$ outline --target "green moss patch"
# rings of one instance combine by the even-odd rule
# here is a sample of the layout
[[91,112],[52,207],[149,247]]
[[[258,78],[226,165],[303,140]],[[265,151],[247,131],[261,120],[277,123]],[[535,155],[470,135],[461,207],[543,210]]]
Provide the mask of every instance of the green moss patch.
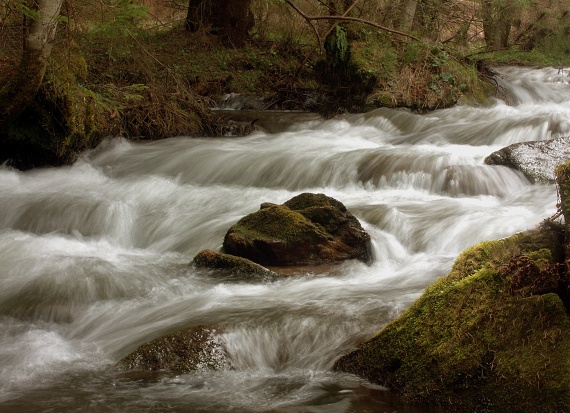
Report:
[[323,231],[308,220],[301,214],[284,206],[272,206],[274,207],[264,208],[255,214],[251,214],[241,219],[234,227],[234,231],[246,236],[269,242],[284,242],[285,244],[298,243],[308,244],[326,240],[327,236]]
[[522,254],[539,267],[552,265],[552,247],[559,234],[544,226],[538,231],[513,236],[504,240],[485,242],[466,250],[458,258],[450,274],[431,285],[409,310],[357,350],[340,359],[336,365],[337,369],[354,373],[398,391],[409,401],[469,411],[554,412],[568,411],[570,405],[570,319],[559,296],[554,293],[535,295],[513,294],[509,273],[501,270],[514,257]]

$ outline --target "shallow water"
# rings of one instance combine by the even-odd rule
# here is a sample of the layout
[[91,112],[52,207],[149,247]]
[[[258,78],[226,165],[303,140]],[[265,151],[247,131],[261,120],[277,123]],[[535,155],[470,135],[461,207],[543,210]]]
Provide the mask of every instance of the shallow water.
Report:
[[[420,412],[400,404],[390,393],[354,376],[330,371],[336,359],[373,334],[408,307],[430,283],[447,273],[459,251],[480,241],[499,238],[533,227],[556,211],[556,186],[532,184],[517,172],[503,167],[483,165],[484,157],[510,143],[568,136],[570,128],[570,89],[567,78],[550,69],[502,68],[501,86],[510,92],[510,106],[501,101],[479,108],[460,106],[423,115],[403,110],[379,109],[365,114],[341,116],[331,120],[302,117],[273,131],[260,129],[245,138],[199,139],[180,137],[149,143],[133,143],[119,138],[109,139],[71,166],[21,172],[0,167],[0,406],[2,412],[36,411],[129,412],[159,411],[188,412]],[[220,247],[226,230],[241,217],[258,209],[262,202],[281,203],[302,192],[322,192],[343,202],[359,219],[373,239],[374,262],[370,266],[354,261],[324,269],[296,269],[294,275],[277,281],[245,281],[217,278],[187,265],[199,250]],[[113,371],[114,364],[138,346],[165,333],[203,324],[220,326],[220,338],[229,353],[236,370],[185,374],[130,375]]]

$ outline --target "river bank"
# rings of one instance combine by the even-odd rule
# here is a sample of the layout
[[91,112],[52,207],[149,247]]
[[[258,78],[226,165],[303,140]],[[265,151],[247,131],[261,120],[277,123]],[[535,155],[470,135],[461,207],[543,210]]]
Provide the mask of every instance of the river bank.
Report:
[[[380,107],[403,107],[422,112],[451,106],[462,100],[472,103],[482,102],[495,92],[484,69],[478,73],[476,61],[462,60],[456,51],[431,43],[400,43],[381,33],[347,25],[352,32],[350,74],[343,77],[327,72],[327,56],[312,40],[291,42],[252,38],[241,49],[224,46],[219,38],[206,32],[190,33],[179,27],[147,32],[130,28],[81,32],[72,42],[62,34],[53,50],[44,81],[32,104],[14,123],[0,131],[3,140],[0,162],[10,161],[12,165],[20,169],[49,165],[70,164],[83,151],[94,147],[106,136],[122,136],[135,141],[163,139],[174,136],[224,136],[248,133],[210,110],[221,105],[226,97],[238,95],[253,102],[249,109],[309,111],[329,117],[346,113],[361,113]],[[7,80],[17,66],[18,53],[6,56],[5,68],[0,75],[0,85]],[[18,49],[20,33],[15,25],[4,39],[7,50]],[[119,33],[122,37],[120,49],[114,43]]]

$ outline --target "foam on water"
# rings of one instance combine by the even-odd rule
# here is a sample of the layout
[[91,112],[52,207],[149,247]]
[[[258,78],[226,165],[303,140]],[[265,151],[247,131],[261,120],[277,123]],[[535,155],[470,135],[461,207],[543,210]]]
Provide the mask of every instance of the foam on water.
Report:
[[[351,376],[329,372],[334,360],[397,316],[417,298],[425,287],[448,272],[457,253],[482,240],[500,238],[532,227],[556,211],[555,185],[533,185],[515,170],[483,164],[485,156],[507,144],[570,134],[570,92],[567,79],[551,69],[501,69],[512,106],[500,101],[479,109],[461,106],[421,115],[405,110],[384,109],[327,120],[300,121],[271,134],[260,130],[245,138],[193,139],[182,137],[147,143],[134,143],[118,138],[107,140],[72,166],[23,172],[0,166],[0,401],[0,409],[36,411],[47,405],[56,410],[187,411],[349,411],[370,390],[369,385]],[[226,230],[244,215],[256,211],[262,202],[281,203],[301,192],[321,192],[340,200],[358,217],[372,238],[374,263],[348,262],[317,271],[308,268],[284,279],[256,281],[218,277],[188,265],[198,250],[220,247]],[[166,333],[199,325],[214,325],[237,370],[183,375],[160,375],[147,381],[132,380],[114,371],[111,365],[140,345]]]

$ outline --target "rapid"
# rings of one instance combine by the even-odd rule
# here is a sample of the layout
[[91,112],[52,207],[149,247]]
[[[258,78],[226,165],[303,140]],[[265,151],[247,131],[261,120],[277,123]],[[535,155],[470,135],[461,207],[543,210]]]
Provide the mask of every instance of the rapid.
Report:
[[[531,228],[556,212],[557,194],[554,184],[532,184],[520,173],[505,167],[484,165],[484,157],[511,143],[570,136],[570,78],[556,69],[500,68],[499,86],[508,92],[508,102],[497,99],[485,107],[458,106],[421,115],[406,110],[382,109],[325,120],[313,117],[278,119],[279,128],[270,132],[260,128],[247,137],[221,139],[177,137],[145,144],[112,137],[68,167],[46,168],[23,172],[0,166],[0,412],[107,412],[311,412],[418,411],[398,404],[388,392],[355,376],[331,371],[334,361],[395,318],[420,296],[424,288],[449,271],[455,258],[464,249],[483,240],[497,239]],[[256,211],[262,202],[282,203],[302,192],[324,193],[344,203],[372,237],[374,261],[370,266],[356,261],[322,268],[296,268],[293,275],[277,280],[256,281],[214,277],[207,271],[194,269],[188,264],[201,249],[220,249],[226,230],[244,215]],[[228,371],[138,376],[115,371],[114,364],[142,344],[167,333],[195,325],[221,325],[219,337],[236,368]]]

